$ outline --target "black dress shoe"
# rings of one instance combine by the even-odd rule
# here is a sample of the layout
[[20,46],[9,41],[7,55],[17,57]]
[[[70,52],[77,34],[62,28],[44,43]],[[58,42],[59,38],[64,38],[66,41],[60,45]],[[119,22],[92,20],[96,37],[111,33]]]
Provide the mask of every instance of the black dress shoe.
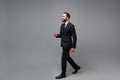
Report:
[[76,74],[80,69],[82,67],[80,67],[76,69],[75,70],[72,74]]
[[60,75],[55,77],[55,79],[61,79],[66,77],[66,75],[61,75],[60,73]]

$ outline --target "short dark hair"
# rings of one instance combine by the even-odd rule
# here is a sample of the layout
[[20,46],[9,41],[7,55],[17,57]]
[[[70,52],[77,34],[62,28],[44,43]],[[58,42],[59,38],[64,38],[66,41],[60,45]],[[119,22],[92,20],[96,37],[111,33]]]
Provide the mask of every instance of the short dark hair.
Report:
[[68,18],[69,20],[70,18],[70,14],[68,12],[64,12],[64,14],[66,14]]

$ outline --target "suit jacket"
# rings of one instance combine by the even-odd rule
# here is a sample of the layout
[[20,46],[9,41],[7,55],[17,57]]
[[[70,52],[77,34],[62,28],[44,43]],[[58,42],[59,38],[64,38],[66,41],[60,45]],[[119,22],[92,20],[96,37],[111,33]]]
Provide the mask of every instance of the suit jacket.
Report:
[[66,26],[66,28],[64,28],[64,25],[66,24],[62,24],[60,29],[60,33],[58,34],[56,38],[61,38],[61,46],[64,48],[76,48],[76,44],[77,40],[76,32],[75,28],[73,24],[69,22]]

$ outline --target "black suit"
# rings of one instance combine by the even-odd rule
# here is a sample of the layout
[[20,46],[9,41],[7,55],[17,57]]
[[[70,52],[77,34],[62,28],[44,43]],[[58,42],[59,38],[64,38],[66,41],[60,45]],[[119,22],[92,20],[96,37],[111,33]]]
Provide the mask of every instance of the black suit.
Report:
[[62,73],[61,74],[65,75],[66,74],[66,70],[67,62],[68,61],[74,69],[80,68],[79,67],[72,59],[69,54],[70,49],[72,48],[76,48],[76,44],[77,40],[76,32],[75,28],[73,24],[69,22],[66,27],[67,28],[63,27],[66,25],[64,24],[62,24],[60,30],[60,34],[57,35],[56,38],[61,38],[61,45],[63,48],[62,58],[61,61],[62,69]]
[[[77,38],[75,28],[73,24],[69,22],[66,27],[67,28],[64,28],[65,24],[62,24],[60,30],[60,34],[58,34],[57,38],[61,38],[61,46],[65,48],[76,48],[76,44]],[[71,37],[71,35],[73,38],[73,42]]]

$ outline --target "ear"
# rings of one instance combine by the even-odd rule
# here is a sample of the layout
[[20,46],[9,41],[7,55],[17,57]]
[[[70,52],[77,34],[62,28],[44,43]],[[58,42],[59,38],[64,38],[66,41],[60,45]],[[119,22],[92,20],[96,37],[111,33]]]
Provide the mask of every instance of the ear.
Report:
[[68,20],[69,20],[68,16],[67,19]]

